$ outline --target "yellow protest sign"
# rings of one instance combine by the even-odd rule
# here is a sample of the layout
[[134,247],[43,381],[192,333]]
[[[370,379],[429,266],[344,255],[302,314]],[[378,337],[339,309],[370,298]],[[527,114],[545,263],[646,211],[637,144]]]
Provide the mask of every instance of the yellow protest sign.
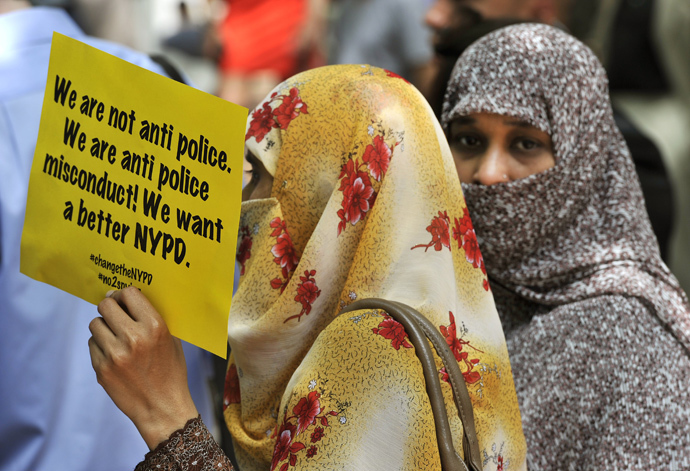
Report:
[[96,304],[103,298],[106,291],[134,285],[142,290],[164,317],[172,334],[225,358],[228,315],[231,301],[237,229],[239,219],[244,136],[247,110],[134,65],[65,36],[54,33],[38,139],[32,168],[21,248],[21,272]]

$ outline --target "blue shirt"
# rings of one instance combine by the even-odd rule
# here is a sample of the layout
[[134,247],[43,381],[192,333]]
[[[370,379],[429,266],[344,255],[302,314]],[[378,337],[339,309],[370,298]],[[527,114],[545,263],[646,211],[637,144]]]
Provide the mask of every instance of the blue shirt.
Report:
[[[4,471],[42,471],[131,470],[144,456],[148,449],[133,424],[114,404],[97,382],[90,360],[87,342],[90,336],[88,324],[97,314],[95,306],[48,285],[32,280],[19,272],[20,244],[30,171],[37,137],[48,67],[52,34],[55,30],[140,66],[161,73],[161,69],[145,55],[115,44],[86,36],[63,10],[37,7],[0,15],[0,469]],[[211,428],[213,421],[208,385],[197,379],[190,383],[197,406]],[[200,349],[186,345],[185,349],[190,375],[205,376],[205,360]]]

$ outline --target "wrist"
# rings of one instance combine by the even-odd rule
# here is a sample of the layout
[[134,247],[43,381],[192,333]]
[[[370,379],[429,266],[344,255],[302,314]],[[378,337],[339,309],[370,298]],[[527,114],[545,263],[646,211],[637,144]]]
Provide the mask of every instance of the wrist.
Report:
[[174,432],[183,428],[189,420],[193,419],[200,416],[190,397],[190,404],[175,408],[170,408],[150,414],[146,417],[142,417],[133,422],[150,450],[154,450],[160,443],[168,439]]

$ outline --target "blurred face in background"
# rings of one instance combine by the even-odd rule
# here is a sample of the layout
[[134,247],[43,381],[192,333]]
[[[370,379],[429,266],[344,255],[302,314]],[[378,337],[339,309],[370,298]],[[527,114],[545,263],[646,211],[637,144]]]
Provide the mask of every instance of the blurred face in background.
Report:
[[484,20],[503,19],[526,20],[552,24],[555,20],[554,0],[435,0],[426,15],[425,22],[433,31],[433,45],[437,47],[443,45],[444,37],[454,33],[458,33],[474,26]]
[[511,182],[546,170],[553,167],[555,163],[551,138],[549,134],[529,124],[507,116],[483,113],[478,113],[454,119],[450,124],[448,139],[461,183],[488,185]]

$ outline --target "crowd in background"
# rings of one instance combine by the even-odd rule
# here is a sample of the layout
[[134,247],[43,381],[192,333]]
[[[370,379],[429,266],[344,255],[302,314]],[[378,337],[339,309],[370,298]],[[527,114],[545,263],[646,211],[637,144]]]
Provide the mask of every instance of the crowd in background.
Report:
[[[506,25],[525,22],[545,23],[565,29],[591,47],[607,69],[615,119],[630,149],[642,185],[648,212],[664,259],[686,292],[690,291],[690,84],[690,3],[685,0],[186,0],[49,0],[33,3],[64,8],[87,35],[116,42],[148,55],[166,70],[178,70],[182,79],[203,90],[252,109],[277,84],[298,72],[327,64],[369,64],[382,67],[412,82],[424,95],[440,119],[446,85],[458,56],[474,41],[489,32]],[[217,360],[213,372],[211,356],[199,351],[190,354],[190,382],[197,382],[198,396],[205,396],[210,408],[204,414],[210,417],[216,407],[217,422],[205,417],[205,421],[228,453],[232,453],[220,413],[226,362]],[[0,422],[0,469],[30,469],[11,465],[12,454],[3,440],[8,433]],[[139,449],[130,461],[134,464],[141,459]],[[0,327],[0,343],[5,335]]]

